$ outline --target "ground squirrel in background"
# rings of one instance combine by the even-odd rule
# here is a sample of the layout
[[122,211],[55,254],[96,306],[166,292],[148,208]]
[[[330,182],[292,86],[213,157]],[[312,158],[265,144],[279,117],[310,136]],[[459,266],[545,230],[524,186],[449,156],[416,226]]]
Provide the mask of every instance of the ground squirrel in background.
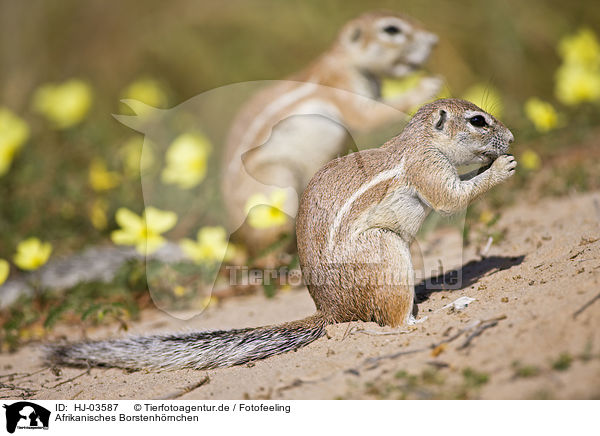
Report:
[[348,148],[348,129],[368,130],[392,120],[434,98],[441,89],[442,79],[431,76],[422,77],[414,88],[390,99],[382,100],[380,89],[381,79],[387,77],[401,78],[419,69],[427,60],[438,38],[409,17],[391,12],[368,12],[349,22],[343,27],[333,45],[306,69],[259,92],[242,109],[232,124],[225,148],[222,186],[223,196],[229,219],[228,227],[255,254],[274,243],[284,234],[293,234],[294,222],[290,220],[282,225],[264,229],[254,227],[244,222],[248,214],[249,198],[258,193],[268,198],[276,189],[287,188],[282,210],[292,218],[296,217],[298,198],[316,171],[332,159],[346,153]]
[[[476,198],[515,174],[516,160],[506,152],[514,136],[502,123],[470,102],[456,99],[444,99],[425,105],[415,115],[403,131],[380,148],[361,151],[333,160],[315,174],[302,195],[297,221],[297,240],[302,271],[317,310],[315,314],[302,320],[272,326],[231,330],[157,335],[49,346],[46,357],[53,364],[116,367],[136,369],[181,368],[205,369],[242,364],[300,348],[324,335],[326,324],[354,321],[376,322],[381,325],[397,326],[410,320],[414,304],[413,271],[409,247],[425,218],[432,209],[447,214],[463,209]],[[485,170],[459,175],[457,167],[471,164],[490,165]]]

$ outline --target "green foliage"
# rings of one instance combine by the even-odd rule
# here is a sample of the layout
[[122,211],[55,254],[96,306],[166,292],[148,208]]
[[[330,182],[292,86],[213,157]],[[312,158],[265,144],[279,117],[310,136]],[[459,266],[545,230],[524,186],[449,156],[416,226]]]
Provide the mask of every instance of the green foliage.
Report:
[[89,326],[118,321],[125,330],[129,319],[136,319],[141,308],[148,304],[147,293],[147,285],[142,263],[138,261],[130,261],[121,268],[113,281],[109,283],[99,282],[81,283],[72,288],[62,291],[53,291],[37,292],[31,296],[22,295],[12,306],[0,311],[0,349],[7,351],[16,349],[21,343],[40,338],[46,332],[52,330],[59,321]]
[[518,361],[513,363],[513,367],[515,372],[515,377],[523,378],[527,378],[534,377],[539,375],[541,371],[539,367],[532,365],[523,365]]
[[479,372],[471,368],[465,368],[462,373],[466,387],[478,388],[486,384],[489,380],[489,376],[487,373]]
[[552,363],[552,368],[557,371],[564,371],[568,369],[571,365],[573,361],[573,357],[568,353],[561,353],[557,359]]

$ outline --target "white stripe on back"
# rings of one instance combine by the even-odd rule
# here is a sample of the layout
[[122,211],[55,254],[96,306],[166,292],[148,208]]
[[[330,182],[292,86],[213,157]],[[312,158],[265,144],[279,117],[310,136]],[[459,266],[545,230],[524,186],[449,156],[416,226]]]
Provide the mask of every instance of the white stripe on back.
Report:
[[357,191],[353,193],[336,214],[335,218],[329,232],[328,243],[328,250],[331,250],[336,236],[342,221],[345,216],[350,210],[355,201],[369,189],[385,181],[404,174],[404,158],[402,158],[401,162],[395,167],[389,170],[384,171],[380,173],[368,182],[364,183]]

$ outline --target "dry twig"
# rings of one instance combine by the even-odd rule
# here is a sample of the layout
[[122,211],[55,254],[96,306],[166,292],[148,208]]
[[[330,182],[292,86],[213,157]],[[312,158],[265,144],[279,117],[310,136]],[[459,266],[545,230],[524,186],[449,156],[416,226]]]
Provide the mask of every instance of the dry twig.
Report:
[[88,368],[84,371],[77,375],[68,379],[58,383],[55,385],[50,387],[49,389],[54,389],[62,385],[73,381],[80,377],[87,374],[88,376],[90,373],[91,368],[89,365]]
[[351,368],[345,371],[345,372],[358,375],[360,367],[366,366],[368,370],[374,369],[378,367],[380,362],[386,360],[392,360],[402,356],[413,354],[434,349],[440,345],[449,343],[454,341],[464,334],[474,329],[475,330],[458,349],[463,349],[470,345],[473,339],[481,334],[486,329],[496,326],[500,320],[506,319],[506,315],[502,315],[488,320],[480,321],[469,327],[462,329],[452,336],[439,342],[423,347],[410,350],[399,351],[394,353],[366,359],[356,368]]
[[18,396],[24,399],[26,399],[31,397],[37,392],[32,389],[11,384],[0,383],[0,390],[7,389],[11,391],[21,391],[20,394],[0,396],[0,399],[14,398],[14,396]]
[[462,345],[457,348],[460,350],[467,348],[471,343],[473,339],[481,335],[486,329],[491,328],[496,326],[500,320],[507,318],[505,315],[494,319],[478,323],[475,327],[475,331],[469,335],[465,341]]

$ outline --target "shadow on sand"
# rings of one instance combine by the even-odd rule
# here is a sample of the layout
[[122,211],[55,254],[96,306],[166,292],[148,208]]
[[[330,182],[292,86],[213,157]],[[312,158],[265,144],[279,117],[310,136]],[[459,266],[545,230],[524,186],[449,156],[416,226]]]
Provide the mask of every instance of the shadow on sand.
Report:
[[466,288],[477,282],[481,278],[493,274],[498,271],[509,269],[517,265],[521,264],[526,256],[522,255],[520,256],[492,256],[479,260],[474,260],[470,261],[461,267],[427,279],[416,285],[415,290],[418,302],[426,301],[432,293],[444,290],[457,290]]

